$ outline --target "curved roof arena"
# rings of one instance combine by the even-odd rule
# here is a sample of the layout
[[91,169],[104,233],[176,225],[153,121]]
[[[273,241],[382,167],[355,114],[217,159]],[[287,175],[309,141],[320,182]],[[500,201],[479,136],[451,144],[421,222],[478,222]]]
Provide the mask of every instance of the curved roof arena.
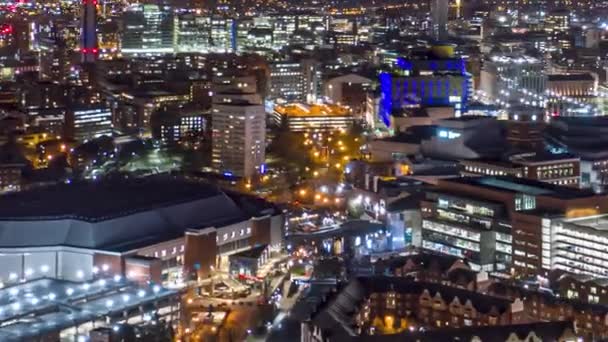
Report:
[[56,185],[0,196],[0,248],[22,247],[65,246],[118,251],[123,251],[182,236],[187,229],[220,226],[249,219],[251,214],[243,210],[232,198],[215,186],[171,177],[151,177],[146,178],[119,179]]

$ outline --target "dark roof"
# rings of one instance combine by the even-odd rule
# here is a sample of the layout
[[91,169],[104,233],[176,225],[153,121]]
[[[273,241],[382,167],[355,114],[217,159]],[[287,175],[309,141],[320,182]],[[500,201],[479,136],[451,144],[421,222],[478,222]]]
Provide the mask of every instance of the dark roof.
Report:
[[570,75],[562,74],[551,74],[546,77],[548,77],[548,81],[595,81],[594,77],[591,74],[585,73],[581,74],[568,74]]
[[419,143],[423,140],[428,139],[436,134],[437,127],[433,125],[423,125],[419,126],[413,126],[408,128],[406,132],[402,132],[390,137],[377,140],[383,141],[403,143],[411,143],[415,144]]
[[153,177],[149,178],[122,178],[92,182],[86,181],[69,184],[61,184],[0,196],[0,221],[19,219],[52,218],[60,218],[70,217],[85,221],[92,222],[107,220],[116,217],[125,216],[138,212],[220,195],[222,191],[217,187],[209,184],[197,183],[175,178]]
[[237,253],[230,255],[230,258],[244,258],[259,259],[263,252],[267,249],[267,245],[263,244],[247,250]]
[[571,199],[591,197],[596,194],[591,190],[583,189],[579,189],[555,185],[548,183],[535,180],[505,176],[488,177],[470,177],[452,178],[441,181],[456,183],[466,184],[493,190],[520,193],[537,196],[544,196],[563,199]]
[[489,285],[488,292],[494,295],[515,300],[517,298],[525,298],[531,296],[536,296],[542,299],[543,303],[549,305],[553,305],[559,307],[571,306],[575,311],[589,311],[601,316],[608,314],[608,307],[604,305],[584,302],[583,301],[570,299],[559,297],[547,291],[542,291],[531,288],[526,289],[522,284],[510,284],[504,281],[499,282],[495,282]]
[[[426,289],[433,298],[439,292],[447,304],[457,297],[463,303],[469,300],[476,309],[481,312],[488,312],[494,307],[501,313],[508,311],[511,304],[510,300],[435,283],[415,281],[409,278],[395,277],[375,276],[373,277],[360,277],[353,280],[340,290],[333,300],[312,317],[312,322],[331,336],[335,341],[364,340],[356,333],[354,317],[362,305],[369,297],[373,293],[394,291],[398,293],[422,294]],[[382,336],[374,336],[374,339],[381,338],[387,338],[399,335],[386,335]],[[403,340],[403,334],[398,340]]]
[[442,341],[446,342],[453,341],[472,341],[478,339],[483,342],[490,341],[506,341],[510,340],[511,334],[515,334],[519,340],[526,340],[531,333],[541,341],[557,341],[568,331],[569,334],[574,334],[574,326],[572,322],[568,321],[558,321],[554,322],[540,322],[512,325],[484,326],[473,326],[458,328],[453,328],[437,329],[412,333],[408,332],[399,334],[387,335],[362,336],[355,341],[377,341],[381,342],[404,341],[431,342]]
[[511,156],[512,160],[517,163],[523,162],[523,163],[527,162],[531,163],[556,161],[570,159],[579,159],[579,158],[569,153],[551,153],[544,151],[546,152],[541,152],[521,154]]
[[388,204],[387,205],[387,211],[392,212],[402,211],[406,210],[419,209],[421,200],[425,198],[425,193],[421,191],[422,192],[418,192],[412,193],[407,196],[396,200]]
[[[393,257],[388,259],[379,259],[375,264],[376,271],[384,272],[385,269],[393,270],[405,266],[410,259],[417,266],[417,270],[430,270],[435,269],[440,272],[445,273],[459,260],[466,264],[466,261],[458,257],[449,255],[436,253],[426,250],[419,253],[411,255]],[[476,272],[468,270],[473,273]]]
[[186,230],[221,226],[246,220],[252,217],[216,186],[163,176],[133,179],[119,179],[56,185],[17,193],[0,196],[0,247],[14,247],[71,246],[124,252],[182,236]]

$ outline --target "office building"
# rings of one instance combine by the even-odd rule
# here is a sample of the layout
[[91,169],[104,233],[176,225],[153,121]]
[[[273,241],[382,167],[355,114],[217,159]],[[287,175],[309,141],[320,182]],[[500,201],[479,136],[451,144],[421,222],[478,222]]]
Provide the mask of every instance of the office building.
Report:
[[[608,278],[608,252],[605,247],[608,242],[608,235],[606,231],[608,224],[608,215],[590,215],[575,218],[559,217],[547,217],[542,220],[542,268],[547,273],[553,270],[561,270],[569,273],[586,275],[598,278]],[[598,298],[591,303],[599,303],[599,293],[594,293]],[[597,208],[589,208],[590,213],[597,212]]]
[[211,111],[212,133],[212,165],[216,171],[229,175],[250,179],[259,175],[263,172],[263,166],[265,161],[266,115],[261,98],[256,92],[255,78],[247,77],[224,77],[214,79],[214,97]]
[[39,75],[41,80],[50,81],[57,83],[66,83],[70,75],[70,70],[71,66],[70,59],[70,52],[67,43],[60,37],[51,34],[51,35],[45,37],[41,37],[39,43]]
[[552,150],[557,151],[568,151],[568,153],[580,158],[581,182],[581,187],[592,187],[600,190],[605,184],[608,184],[608,140],[605,138],[608,133],[608,120],[604,117],[560,117],[552,117],[550,123],[546,129],[547,143]]
[[570,18],[571,14],[569,10],[563,9],[557,9],[549,12],[545,19],[545,30],[548,32],[553,34],[567,32],[570,28]]
[[401,111],[405,108],[415,105],[434,106],[452,106],[455,110],[455,116],[460,116],[472,94],[472,76],[466,71],[464,59],[454,57],[454,46],[444,45],[446,46],[435,46],[431,50],[406,58],[398,58],[395,71],[389,72],[382,72],[379,77],[381,96],[379,112],[380,117],[387,127],[390,127],[392,114]]
[[584,100],[589,98],[593,98],[596,96],[598,89],[598,83],[597,76],[590,73],[578,73],[574,74],[551,74],[547,76],[547,91],[553,96],[564,96]]
[[109,107],[101,105],[91,105],[89,106],[76,106],[67,109],[65,120],[65,137],[79,141],[84,141],[100,137],[101,136],[112,136],[113,131],[112,120],[112,113]]
[[[454,200],[448,200],[438,196],[428,203],[422,202],[423,228],[423,247],[447,254],[476,256],[483,261],[484,252],[489,253],[500,252],[498,245],[486,244],[481,243],[484,235],[501,228],[506,231],[498,231],[506,238],[494,239],[494,243],[502,243],[508,240],[507,236],[511,236],[511,267],[506,269],[507,273],[518,275],[547,275],[542,263],[543,227],[546,223],[548,211],[557,217],[575,218],[605,213],[608,208],[606,195],[597,194],[593,191],[576,189],[525,179],[502,176],[496,177],[470,177],[439,180],[435,192],[458,198]],[[490,227],[476,232],[468,220],[474,219],[478,226],[483,225]],[[439,216],[439,208],[447,212],[443,217]],[[494,265],[490,257],[490,262],[480,267]],[[430,222],[425,225],[424,220],[428,217]],[[508,254],[506,247],[503,255]],[[428,232],[425,240],[425,228]],[[494,254],[495,261],[500,260]]]
[[177,15],[175,18],[173,31],[174,37],[173,44],[176,52],[179,53],[194,52],[198,53],[203,52],[207,52],[210,50],[211,36],[211,21],[210,17],[197,15],[190,13]]
[[491,101],[508,108],[515,105],[522,105],[544,107],[544,97],[547,87],[547,78],[543,62],[537,58],[531,56],[520,54],[494,54],[485,60],[481,71],[479,87],[484,97]]
[[160,110],[154,113],[151,122],[153,138],[159,140],[164,144],[170,145],[179,143],[190,138],[195,138],[204,132],[207,125],[208,117],[199,111],[194,111],[183,108],[170,108],[166,110]]
[[323,104],[314,104],[292,103],[284,105],[276,105],[272,114],[271,118],[276,125],[286,124],[290,131],[296,132],[315,131],[334,131],[340,129],[346,129],[350,127],[354,121],[353,113],[348,107],[335,105]]
[[471,199],[456,193],[442,192],[441,185],[437,191],[429,191],[422,205],[422,223],[421,234],[422,248],[429,250],[462,258],[466,258],[473,270],[498,271],[507,272],[512,262],[512,228],[506,210],[502,204],[482,199]]
[[580,185],[580,159],[572,155],[565,153],[556,154],[543,152],[536,153],[523,153],[511,155],[503,160],[490,160],[486,159],[474,160],[464,160],[460,162],[463,168],[460,174],[464,176],[485,175],[492,176],[496,175],[500,176],[504,175],[541,181],[557,185],[569,186],[577,189]]
[[213,52],[224,53],[236,51],[236,47],[237,23],[235,19],[224,17],[213,16],[211,19],[211,45]]
[[302,63],[296,62],[278,61],[270,64],[269,95],[270,99],[281,99],[287,101],[305,101],[305,87]]
[[[546,110],[554,115],[581,116],[593,115],[594,111],[593,106],[601,100],[598,97],[598,78],[597,74],[585,73],[577,73],[573,74],[551,74],[547,76],[547,93],[548,101]],[[580,104],[579,106],[573,105],[573,102]]]
[[149,4],[135,4],[128,7],[123,14],[123,23],[124,27],[121,36],[121,42],[120,47],[122,55],[156,55],[160,54],[173,53],[173,18],[171,13],[161,8],[157,5]]

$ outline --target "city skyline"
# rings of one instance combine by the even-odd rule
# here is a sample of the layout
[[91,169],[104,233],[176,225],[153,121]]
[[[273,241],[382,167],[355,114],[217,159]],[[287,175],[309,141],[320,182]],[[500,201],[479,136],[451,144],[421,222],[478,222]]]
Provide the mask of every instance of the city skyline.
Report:
[[129,3],[111,0],[0,2],[0,341],[156,341],[161,342],[270,341],[332,342],[353,341],[600,341],[608,338],[608,0],[406,0],[294,1],[172,0]]

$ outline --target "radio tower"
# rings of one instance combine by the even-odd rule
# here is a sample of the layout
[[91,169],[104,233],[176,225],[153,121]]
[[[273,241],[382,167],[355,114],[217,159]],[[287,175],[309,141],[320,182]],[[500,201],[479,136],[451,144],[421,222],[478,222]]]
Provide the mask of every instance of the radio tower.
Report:
[[96,17],[97,15],[96,10],[97,0],[82,0],[81,35],[80,49],[81,57],[81,63],[86,64],[95,63],[99,51],[98,49],[96,30],[97,26]]

